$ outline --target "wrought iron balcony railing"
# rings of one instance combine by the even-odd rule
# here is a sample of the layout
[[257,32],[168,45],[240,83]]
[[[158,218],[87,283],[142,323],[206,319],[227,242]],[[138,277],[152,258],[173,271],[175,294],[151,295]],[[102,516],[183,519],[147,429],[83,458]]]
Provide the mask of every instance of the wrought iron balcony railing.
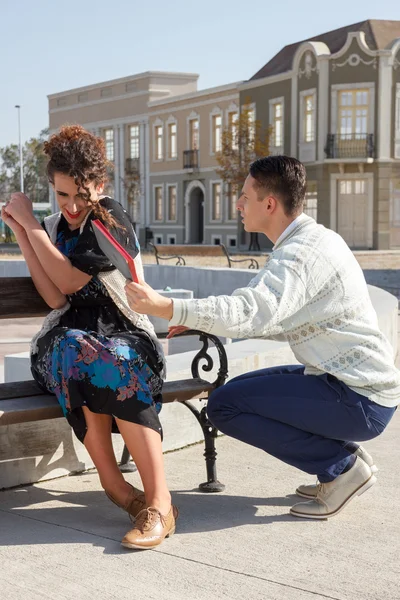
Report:
[[341,159],[374,158],[375,154],[375,143],[373,134],[349,133],[351,134],[328,134],[327,139],[327,143],[325,149],[326,157],[329,159]]
[[185,150],[183,153],[183,168],[186,169],[198,169],[198,151],[197,149],[195,150]]
[[139,158],[127,158],[125,164],[125,171],[127,175],[135,175],[139,173],[140,169],[140,165]]

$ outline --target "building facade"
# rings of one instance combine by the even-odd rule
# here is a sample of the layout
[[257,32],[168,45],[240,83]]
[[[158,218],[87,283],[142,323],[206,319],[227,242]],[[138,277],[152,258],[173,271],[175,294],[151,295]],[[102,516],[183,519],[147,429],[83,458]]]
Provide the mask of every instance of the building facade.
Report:
[[272,127],[272,153],[296,156],[306,165],[309,183],[305,210],[323,224],[340,233],[350,247],[357,249],[372,248],[379,249],[400,248],[400,22],[366,21],[361,23],[324,34],[313,39],[286,47],[249,80],[240,86],[241,103],[248,97],[254,105],[257,119]]
[[[346,27],[285,47],[249,80],[201,91],[197,90],[197,74],[151,72],[56,94],[49,96],[50,131],[65,123],[79,123],[105,138],[108,157],[115,167],[109,191],[132,213],[142,243],[151,235],[156,243],[225,244],[231,249],[247,249],[250,241],[237,219],[234,195],[218,174],[215,153],[220,149],[223,129],[234,126],[242,105],[249,103],[262,126],[271,128],[271,153],[296,156],[306,164],[309,182],[305,210],[320,222],[340,233],[351,248],[400,249],[400,21],[378,21],[370,20]],[[267,248],[271,245],[260,237],[261,248]]]

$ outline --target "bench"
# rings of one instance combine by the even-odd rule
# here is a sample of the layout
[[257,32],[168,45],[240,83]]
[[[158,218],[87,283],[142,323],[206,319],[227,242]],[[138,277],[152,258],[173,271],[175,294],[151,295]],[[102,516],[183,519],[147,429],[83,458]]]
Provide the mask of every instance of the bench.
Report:
[[176,259],[176,265],[186,266],[186,262],[184,256],[220,257],[223,256],[227,259],[229,268],[232,268],[232,264],[237,263],[248,262],[249,264],[248,268],[253,269],[259,269],[259,265],[257,260],[253,258],[237,259],[232,258],[228,252],[225,244],[205,245],[201,244],[197,245],[164,245],[148,243],[152,247],[154,251],[157,264],[160,264],[160,260],[171,260]]
[[[215,440],[219,431],[208,421],[205,405],[199,410],[193,402],[201,400],[207,400],[211,392],[216,388],[223,385],[228,375],[227,357],[223,345],[216,336],[193,330],[182,332],[182,336],[193,335],[199,336],[202,347],[193,359],[191,366],[192,378],[183,380],[165,382],[163,388],[163,403],[180,402],[190,410],[200,424],[204,435],[207,481],[199,485],[200,492],[222,492],[225,486],[217,480]],[[63,417],[61,408],[55,396],[45,392],[33,380],[9,383],[0,383],[0,426],[4,426]],[[38,293],[30,277],[19,277],[15,278],[1,278],[0,297],[0,319],[45,316],[50,310]],[[200,371],[209,372],[213,369],[213,360],[208,351],[210,342],[217,348],[219,361],[217,377],[212,383],[200,377]],[[124,446],[120,463],[121,471],[130,471],[134,470],[129,463],[130,457],[128,449]]]

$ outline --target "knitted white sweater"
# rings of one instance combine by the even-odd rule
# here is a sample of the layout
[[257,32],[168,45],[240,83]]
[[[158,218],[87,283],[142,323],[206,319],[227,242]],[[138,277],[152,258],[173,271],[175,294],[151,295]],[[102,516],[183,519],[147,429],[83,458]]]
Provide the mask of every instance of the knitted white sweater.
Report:
[[231,296],[213,296],[204,299],[188,300],[174,299],[174,312],[170,325],[181,325],[230,338],[267,338],[287,340],[298,361],[305,365],[305,375],[332,374],[355,391],[384,406],[396,406],[400,401],[400,371],[395,368],[391,345],[379,329],[376,313],[372,305],[362,271],[350,249],[338,234],[318,224],[311,218],[303,214],[296,221],[295,228],[289,228],[279,240],[266,264],[245,288],[235,290]]

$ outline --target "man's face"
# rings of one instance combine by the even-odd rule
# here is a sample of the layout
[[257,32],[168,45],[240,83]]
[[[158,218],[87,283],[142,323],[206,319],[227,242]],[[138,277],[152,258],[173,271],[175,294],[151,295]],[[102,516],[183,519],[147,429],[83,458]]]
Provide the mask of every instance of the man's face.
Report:
[[240,211],[244,228],[248,232],[265,232],[268,225],[268,213],[267,209],[268,195],[263,200],[259,200],[257,191],[254,185],[257,181],[250,175],[248,175],[244,184],[241,194],[238,199],[236,206],[238,211]]

